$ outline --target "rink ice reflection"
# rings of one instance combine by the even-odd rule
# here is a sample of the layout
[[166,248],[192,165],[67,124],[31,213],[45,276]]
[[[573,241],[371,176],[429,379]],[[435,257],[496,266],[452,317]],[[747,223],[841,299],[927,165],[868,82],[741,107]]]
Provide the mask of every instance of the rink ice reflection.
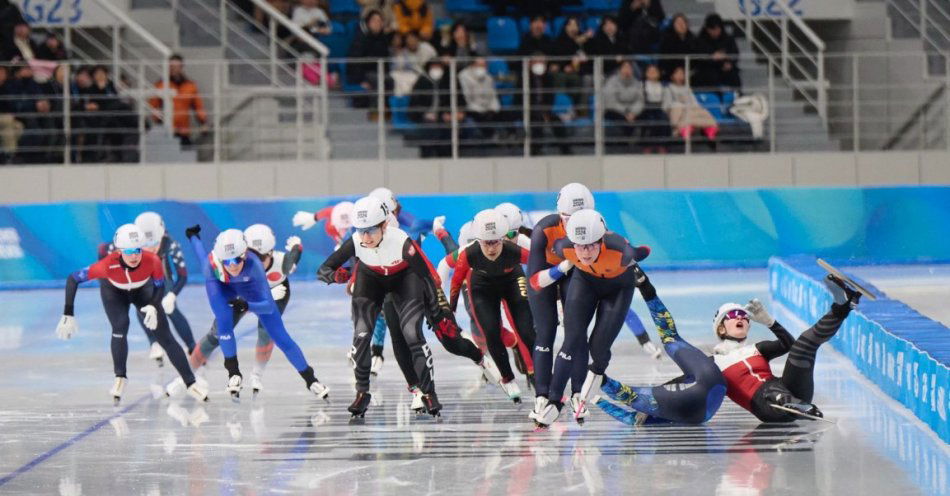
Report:
[[[829,350],[819,353],[816,401],[837,424],[806,422],[764,426],[728,400],[709,425],[632,428],[614,421],[595,408],[585,426],[575,425],[566,412],[550,431],[534,432],[527,418],[530,402],[514,406],[497,388],[480,384],[477,368],[468,361],[445,353],[434,338],[436,387],[445,406],[441,423],[409,411],[410,397],[387,344],[385,367],[373,385],[374,401],[362,423],[352,425],[345,408],[353,398],[352,375],[344,357],[351,334],[347,302],[336,289],[301,282],[287,311],[287,324],[323,382],[331,386],[330,404],[314,398],[277,350],[264,377],[265,390],[256,399],[246,389],[239,403],[230,402],[223,390],[226,378],[217,353],[204,373],[212,388],[211,402],[199,404],[188,398],[161,398],[159,387],[174,377],[170,365],[158,370],[146,357],[146,344],[139,328],[130,329],[129,389],[120,407],[113,408],[107,394],[111,381],[109,338],[96,289],[82,289],[76,306],[81,332],[71,343],[56,342],[52,332],[62,304],[60,291],[1,292],[0,329],[20,328],[19,335],[0,337],[0,487],[1,494],[397,494],[742,494],[948,494],[948,447],[867,384],[845,360]],[[656,273],[653,279],[687,340],[710,345],[709,317],[719,302],[766,298],[765,271]],[[629,383],[657,383],[679,374],[667,358],[658,364],[641,352],[629,332],[624,330],[607,373]],[[189,286],[180,301],[198,338],[211,321],[199,286]],[[241,367],[248,374],[253,363],[254,318],[238,328]],[[754,330],[758,340],[770,337],[764,329]]]

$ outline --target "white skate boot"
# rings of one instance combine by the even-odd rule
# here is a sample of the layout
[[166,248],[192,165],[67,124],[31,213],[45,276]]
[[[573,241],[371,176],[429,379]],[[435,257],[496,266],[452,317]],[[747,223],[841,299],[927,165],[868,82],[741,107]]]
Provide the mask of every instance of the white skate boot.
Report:
[[381,356],[373,356],[372,359],[370,372],[372,376],[377,376],[381,370],[385,359]]
[[410,407],[416,414],[421,414],[425,413],[425,406],[423,400],[424,395],[420,389],[415,386],[409,387],[409,389],[413,396],[412,401]]
[[652,341],[648,341],[644,343],[643,342],[642,347],[643,351],[654,358],[654,359],[659,360],[662,358],[662,350],[655,345]]
[[312,382],[309,387],[309,390],[317,396],[318,398],[328,400],[329,388],[325,386],[318,381]]
[[113,386],[110,390],[110,395],[111,395],[116,406],[120,403],[122,395],[126,386],[128,382],[128,379],[124,377],[120,377],[117,376]]
[[261,392],[263,388],[262,379],[262,371],[255,367],[251,375],[250,379],[250,383],[252,390],[253,394],[256,395]]
[[[594,388],[599,386],[603,379],[603,375],[588,371],[583,385],[579,394],[572,395],[571,402],[574,412],[575,419],[578,424],[583,424],[585,418],[589,413],[586,407],[587,400]],[[575,407],[575,397],[578,404]]]
[[156,361],[158,367],[163,367],[164,363],[165,352],[159,343],[156,342],[151,344],[149,355],[149,358]]
[[589,411],[587,407],[586,402],[582,402],[580,393],[574,393],[570,399],[570,403],[575,419],[578,424],[583,425],[585,420],[589,415]]
[[540,416],[543,412],[547,406],[549,402],[548,398],[541,396],[537,396],[535,399],[534,408],[528,415],[530,419],[536,422],[539,420]]
[[241,375],[234,375],[230,376],[226,390],[231,396],[232,400],[237,401],[240,396],[240,392],[243,386],[242,384],[243,380]]
[[512,380],[508,382],[501,381],[500,387],[515,404],[521,404],[521,391],[518,385],[515,380]]
[[478,365],[482,370],[483,377],[488,384],[501,384],[501,375],[493,361],[488,355],[484,355],[481,362]]
[[196,382],[187,388],[188,395],[200,402],[208,401],[209,388],[206,380],[196,376]]

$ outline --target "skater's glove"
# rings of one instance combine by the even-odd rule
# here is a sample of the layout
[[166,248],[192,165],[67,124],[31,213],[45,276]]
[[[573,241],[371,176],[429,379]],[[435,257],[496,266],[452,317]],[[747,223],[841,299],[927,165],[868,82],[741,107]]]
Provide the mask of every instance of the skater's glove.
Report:
[[288,252],[292,251],[295,246],[302,246],[301,239],[297,236],[292,236],[287,239],[285,249]]
[[304,211],[297,211],[293,217],[292,223],[295,227],[299,227],[303,229],[303,230],[307,230],[311,228],[316,224],[316,220],[313,213]]
[[146,305],[140,309],[144,316],[143,320],[143,324],[146,328],[150,330],[156,330],[158,323],[157,309],[151,305]]
[[271,292],[272,296],[275,301],[283,299],[287,293],[286,285],[281,284],[271,288]]
[[351,273],[349,269],[341,267],[334,272],[334,282],[339,284],[343,284],[349,281],[351,277]]
[[246,312],[249,308],[248,303],[244,300],[240,298],[234,298],[227,303],[236,311],[239,312]]
[[190,239],[193,237],[198,237],[200,238],[199,234],[200,234],[201,229],[200,225],[196,224],[196,225],[186,228],[185,232],[186,238]]
[[444,226],[446,218],[446,216],[442,215],[434,218],[432,226],[432,232],[437,234],[439,231],[444,230]]
[[74,316],[67,315],[63,315],[58,324],[56,330],[56,335],[59,339],[64,340],[70,339],[78,330],[78,326],[75,320]]
[[770,314],[760,300],[754,298],[748,302],[748,303],[745,307],[746,312],[748,313],[752,321],[759,323],[769,328],[775,323],[775,319]]
[[437,337],[440,341],[446,338],[454,338],[460,333],[457,325],[450,317],[445,317],[436,324],[434,331]]
[[168,315],[172,314],[174,311],[176,303],[176,294],[173,292],[169,292],[163,297],[161,302],[164,312]]

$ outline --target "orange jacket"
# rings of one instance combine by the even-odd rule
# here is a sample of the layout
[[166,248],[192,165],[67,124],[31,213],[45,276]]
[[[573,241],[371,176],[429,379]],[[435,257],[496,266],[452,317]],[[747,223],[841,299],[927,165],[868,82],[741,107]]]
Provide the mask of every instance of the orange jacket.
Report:
[[[173,121],[174,133],[178,135],[191,135],[190,120],[190,110],[194,109],[197,120],[204,125],[208,120],[203,101],[198,92],[197,86],[192,80],[185,79],[180,83],[171,82],[171,87],[174,92],[173,101]],[[161,111],[163,105],[161,98],[154,98],[150,100],[150,105],[157,110]],[[154,84],[157,89],[165,88],[163,81],[159,81]]]
[[416,31],[425,39],[431,38],[434,28],[434,19],[432,8],[427,4],[426,0],[402,0],[396,2],[393,6],[393,11],[399,34],[405,34],[411,31]]

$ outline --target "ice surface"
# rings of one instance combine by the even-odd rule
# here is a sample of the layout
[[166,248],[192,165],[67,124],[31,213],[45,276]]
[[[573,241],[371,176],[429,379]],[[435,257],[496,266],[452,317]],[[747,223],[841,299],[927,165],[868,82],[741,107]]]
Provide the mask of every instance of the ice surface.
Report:
[[[408,408],[410,398],[387,345],[385,367],[374,385],[375,401],[362,425],[350,425],[346,407],[352,399],[352,374],[344,358],[351,336],[348,302],[340,288],[295,282],[286,322],[322,381],[332,387],[330,405],[311,396],[278,350],[264,377],[265,391],[255,400],[247,390],[239,403],[232,403],[224,392],[225,376],[219,353],[213,357],[205,375],[212,386],[211,402],[200,405],[189,399],[154,398],[153,389],[174,377],[170,365],[158,370],[147,358],[146,340],[135,323],[130,333],[129,386],[121,406],[113,408],[107,393],[112,381],[109,334],[96,289],[81,289],[76,306],[80,332],[71,342],[57,341],[53,332],[63,303],[61,290],[0,292],[0,494],[375,494],[739,494],[831,494],[948,494],[948,448],[904,410],[871,387],[845,360],[829,349],[819,352],[816,402],[837,425],[809,422],[763,427],[752,416],[727,401],[709,425],[633,428],[620,424],[596,409],[582,428],[564,416],[549,432],[534,432],[526,416],[531,406],[514,406],[497,388],[479,385],[477,369],[467,360],[447,354],[433,337],[437,388],[445,406],[443,423],[414,416]],[[710,321],[719,303],[767,297],[765,271],[749,271],[657,272],[652,277],[685,338],[697,344],[712,344]],[[642,353],[629,332],[621,333],[608,373],[628,383],[657,383],[679,374],[668,358],[658,364]],[[188,286],[178,300],[197,336],[209,328],[210,315],[201,286]],[[240,356],[245,371],[251,370],[256,320],[250,317],[238,327]],[[754,338],[769,339],[768,330],[756,328]],[[803,323],[785,321],[794,333]],[[638,300],[635,307],[646,317],[644,305]]]

